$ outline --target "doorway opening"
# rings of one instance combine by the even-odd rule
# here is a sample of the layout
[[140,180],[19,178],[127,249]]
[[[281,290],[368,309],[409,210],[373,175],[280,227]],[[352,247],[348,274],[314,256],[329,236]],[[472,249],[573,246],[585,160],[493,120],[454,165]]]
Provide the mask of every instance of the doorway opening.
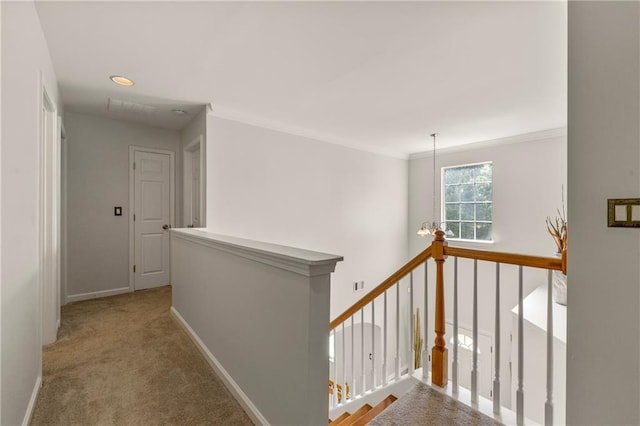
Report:
[[205,226],[205,177],[204,175],[206,168],[204,164],[205,159],[204,150],[204,140],[203,135],[199,135],[185,146],[183,150],[183,223],[186,228],[197,228]]

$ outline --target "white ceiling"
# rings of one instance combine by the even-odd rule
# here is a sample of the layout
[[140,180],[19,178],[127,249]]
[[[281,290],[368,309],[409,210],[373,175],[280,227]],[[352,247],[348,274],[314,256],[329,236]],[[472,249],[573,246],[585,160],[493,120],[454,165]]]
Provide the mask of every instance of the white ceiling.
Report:
[[[107,97],[159,106],[163,109],[180,108],[194,111],[211,102],[215,114],[335,142],[399,156],[430,149],[430,132],[439,131],[438,146],[453,146],[566,126],[567,58],[567,15],[565,2],[445,2],[38,2],[37,6],[67,110],[106,115]],[[180,128],[190,117],[173,122],[164,113],[146,120],[160,126]],[[133,88],[117,87],[107,79],[112,74],[126,75],[137,83]]]

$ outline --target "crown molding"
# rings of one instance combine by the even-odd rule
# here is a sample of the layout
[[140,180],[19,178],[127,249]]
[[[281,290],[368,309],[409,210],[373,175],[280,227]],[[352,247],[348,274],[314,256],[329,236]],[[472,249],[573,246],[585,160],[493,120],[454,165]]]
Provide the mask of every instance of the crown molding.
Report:
[[312,131],[258,118],[226,109],[217,107],[208,109],[208,114],[215,117],[269,130],[314,140],[319,142],[323,142],[373,154],[392,158],[405,160],[409,159],[409,155],[396,150],[375,147],[353,140],[330,137]]
[[[340,146],[356,150],[386,157],[405,160],[410,160],[428,157],[432,155],[432,150],[408,154],[395,150],[385,148],[375,147],[358,141],[340,138],[329,137],[316,132],[252,116],[235,111],[207,104],[207,114],[218,118],[291,135]],[[511,136],[507,137],[475,142],[438,149],[438,153],[443,154],[497,146],[542,140],[567,136],[567,127],[562,127]]]
[[[445,148],[437,149],[438,155],[471,150],[528,142],[565,137],[567,136],[567,127],[557,128],[534,132],[495,139],[464,144]],[[433,150],[414,153],[408,156],[409,160],[431,157]]]

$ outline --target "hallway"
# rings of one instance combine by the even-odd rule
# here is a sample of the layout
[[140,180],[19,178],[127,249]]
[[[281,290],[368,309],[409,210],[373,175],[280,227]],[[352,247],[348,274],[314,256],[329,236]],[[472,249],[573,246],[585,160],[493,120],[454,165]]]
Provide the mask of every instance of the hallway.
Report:
[[170,316],[171,286],[157,289],[74,303],[63,307],[58,341],[44,350],[43,383],[31,424],[36,425],[172,425],[205,424],[246,425],[253,424],[189,339]]

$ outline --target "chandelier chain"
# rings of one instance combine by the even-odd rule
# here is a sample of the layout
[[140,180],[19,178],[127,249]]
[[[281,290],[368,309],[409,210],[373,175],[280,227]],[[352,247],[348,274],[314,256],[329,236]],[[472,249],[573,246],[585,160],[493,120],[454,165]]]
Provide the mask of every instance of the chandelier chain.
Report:
[[433,141],[433,154],[432,152],[433,160],[433,167],[432,171],[433,175],[433,181],[432,204],[432,219],[435,224],[436,220],[436,191],[436,139],[437,133],[431,134]]

